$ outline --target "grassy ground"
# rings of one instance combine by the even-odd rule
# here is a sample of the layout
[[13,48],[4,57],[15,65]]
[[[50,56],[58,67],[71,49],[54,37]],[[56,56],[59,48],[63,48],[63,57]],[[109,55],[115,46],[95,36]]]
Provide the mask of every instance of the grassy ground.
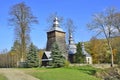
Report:
[[82,66],[80,67],[76,67],[62,68],[39,68],[27,69],[27,73],[32,75],[33,76],[34,76],[40,79],[41,80],[101,80],[97,78],[93,75],[96,73],[97,69],[94,68],[89,66]]
[[0,80],[7,80],[7,78],[1,74],[0,75]]

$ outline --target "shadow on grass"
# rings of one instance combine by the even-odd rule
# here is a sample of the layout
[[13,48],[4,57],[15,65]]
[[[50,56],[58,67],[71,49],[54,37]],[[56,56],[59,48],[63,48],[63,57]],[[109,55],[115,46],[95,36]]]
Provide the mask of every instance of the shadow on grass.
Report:
[[62,67],[58,67],[46,66],[47,67],[43,67],[41,68],[49,69],[53,69],[64,68]]
[[90,75],[94,75],[96,72],[96,70],[94,69],[78,69],[78,70]]

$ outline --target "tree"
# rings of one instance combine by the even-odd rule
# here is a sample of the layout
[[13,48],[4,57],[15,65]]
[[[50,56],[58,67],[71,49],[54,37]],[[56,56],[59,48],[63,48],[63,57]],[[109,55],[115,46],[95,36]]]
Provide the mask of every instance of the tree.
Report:
[[85,61],[84,56],[82,52],[82,43],[79,42],[77,45],[77,51],[75,55],[75,62],[78,63],[84,63],[84,59]]
[[0,54],[0,67],[4,68],[8,68],[9,66],[9,57],[7,49],[5,49],[1,51]]
[[38,52],[38,48],[37,47],[32,44],[34,43],[31,43],[29,47],[29,49],[27,55],[27,60],[26,61],[28,65],[28,67],[38,67],[39,63]]
[[99,48],[101,48],[101,44],[99,40],[95,37],[92,37],[90,41],[88,46],[87,47],[87,51],[89,49],[90,52],[88,52],[92,55],[92,59],[93,63],[100,63],[100,59],[99,61],[100,55],[99,57],[101,49]]
[[113,15],[114,17],[114,19],[113,22],[114,20],[113,24],[114,26],[118,31],[120,34],[120,12],[119,12],[115,11],[117,12]]
[[20,51],[20,44],[18,40],[15,40],[15,41],[12,48],[11,49],[10,53],[13,52],[16,54],[16,63],[20,61],[21,56]]
[[57,43],[54,43],[52,47],[52,51],[51,56],[52,60],[51,64],[52,62],[53,67],[60,67],[64,66],[64,63],[65,59],[61,52]]
[[119,37],[114,37],[113,42],[112,40],[113,53],[115,63],[116,63],[120,64],[120,37],[118,36]]
[[95,14],[93,17],[93,19],[91,23],[87,25],[89,26],[87,27],[91,30],[95,30],[97,32],[97,36],[99,34],[104,34],[105,37],[107,41],[107,45],[108,44],[111,55],[111,66],[112,68],[114,63],[113,60],[113,55],[111,41],[112,39],[111,38],[114,34],[116,31],[115,26],[112,24],[116,24],[114,23],[114,19],[115,17],[114,16],[116,12],[115,9],[116,8],[107,8],[109,9],[105,9],[107,10],[101,13]]
[[15,32],[15,36],[18,41],[19,41],[20,45],[21,60],[23,63],[25,61],[26,57],[26,51],[27,45],[30,40],[30,36],[29,35],[30,31],[30,27],[32,24],[33,23],[37,23],[38,22],[35,16],[34,17],[31,11],[30,7],[29,7],[24,3],[23,2],[21,3],[16,4],[11,8],[10,13],[10,17],[9,21],[10,25],[14,26],[15,28],[14,27]]
[[75,31],[75,27],[74,23],[72,19],[67,19],[66,26],[65,24],[67,31],[67,38],[69,41],[69,36],[70,38],[71,34],[72,36]]
[[39,61],[39,68],[42,64],[42,58],[44,51],[45,50],[40,49],[38,53]]
[[105,63],[108,62],[106,63],[110,62],[109,55],[110,57],[109,48],[105,39],[97,39],[96,37],[92,37],[90,41],[87,43],[86,44],[86,51],[92,55],[92,59],[93,63],[97,64],[96,63],[98,64],[101,63]]

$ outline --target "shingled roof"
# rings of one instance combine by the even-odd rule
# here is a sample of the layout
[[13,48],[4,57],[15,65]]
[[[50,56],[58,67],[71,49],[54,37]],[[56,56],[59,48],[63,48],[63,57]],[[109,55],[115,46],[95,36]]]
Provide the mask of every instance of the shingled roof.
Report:
[[52,28],[49,30],[49,32],[53,31],[57,31],[64,32],[62,28],[60,28],[59,23],[59,21],[57,17],[54,18],[56,19],[54,19]]
[[68,50],[68,54],[75,54],[76,52],[76,46],[72,37],[72,34],[70,34],[69,41]]
[[51,55],[51,51],[45,51],[42,58],[42,61],[48,61],[52,60]]
[[83,55],[85,55],[87,57],[91,57],[91,55],[90,54],[86,52],[84,45],[84,43],[82,43],[82,51]]

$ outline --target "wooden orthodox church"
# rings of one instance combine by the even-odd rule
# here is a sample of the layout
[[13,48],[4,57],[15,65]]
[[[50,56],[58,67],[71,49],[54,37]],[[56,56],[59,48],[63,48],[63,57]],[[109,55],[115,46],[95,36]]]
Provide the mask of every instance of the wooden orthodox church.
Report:
[[63,55],[67,60],[68,55],[67,57],[68,54],[67,53],[66,43],[65,38],[65,33],[61,27],[60,29],[59,22],[59,21],[57,17],[54,18],[56,19],[54,19],[52,28],[47,32],[47,43],[46,50],[43,55],[42,60],[42,65],[45,66],[49,63],[49,61],[53,60],[50,58],[50,54],[52,54],[51,51],[53,43],[55,43],[55,41],[58,45],[60,49],[63,54]]
[[[70,34],[69,38],[69,42],[68,47],[66,47],[65,34],[65,33],[62,29],[61,27],[60,29],[59,22],[59,21],[57,17],[55,17],[55,19],[53,21],[53,25],[51,29],[47,32],[47,42],[46,51],[44,53],[42,57],[42,66],[46,66],[49,65],[49,61],[51,61],[52,60],[50,56],[51,56],[52,53],[51,52],[52,46],[54,42],[55,44],[55,41],[58,45],[63,54],[63,56],[67,59],[65,60],[69,60],[72,64],[74,62],[74,58],[76,51],[76,46],[73,39],[72,34]],[[86,62],[86,63],[91,64],[92,64],[92,60],[91,55],[86,52],[84,47],[84,43],[82,46],[82,51],[84,56],[85,54]]]

